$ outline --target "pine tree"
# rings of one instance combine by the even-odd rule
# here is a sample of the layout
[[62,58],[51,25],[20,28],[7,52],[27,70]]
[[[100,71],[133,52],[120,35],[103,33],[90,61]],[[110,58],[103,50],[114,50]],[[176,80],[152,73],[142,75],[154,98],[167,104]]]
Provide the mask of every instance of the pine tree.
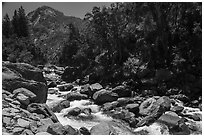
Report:
[[18,21],[19,25],[19,36],[21,37],[25,37],[29,36],[28,23],[27,16],[26,18],[25,11],[22,6],[21,6],[18,11],[19,21],[18,19],[19,23]]
[[12,18],[12,23],[14,34],[16,34],[18,37],[19,35],[19,24],[18,26],[19,22],[19,17],[17,12],[15,9],[13,19]]
[[9,38],[12,32],[11,23],[10,19],[8,15],[9,14],[6,14],[3,19],[2,26],[2,34],[7,38]]

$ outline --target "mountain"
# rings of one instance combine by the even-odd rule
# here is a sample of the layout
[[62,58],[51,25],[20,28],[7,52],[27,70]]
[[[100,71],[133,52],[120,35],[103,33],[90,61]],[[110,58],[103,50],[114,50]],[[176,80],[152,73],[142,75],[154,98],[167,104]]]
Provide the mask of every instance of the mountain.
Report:
[[52,8],[47,6],[42,6],[33,11],[29,13],[28,14],[27,16],[31,30],[31,34],[33,38],[36,45],[41,48],[41,49],[45,54],[47,57],[49,63],[56,63],[58,59],[58,57],[61,52],[63,43],[67,38],[69,35],[69,28],[68,26],[71,22],[77,29],[81,30],[85,27],[86,23],[85,21],[79,18],[71,16],[65,16],[63,13]]

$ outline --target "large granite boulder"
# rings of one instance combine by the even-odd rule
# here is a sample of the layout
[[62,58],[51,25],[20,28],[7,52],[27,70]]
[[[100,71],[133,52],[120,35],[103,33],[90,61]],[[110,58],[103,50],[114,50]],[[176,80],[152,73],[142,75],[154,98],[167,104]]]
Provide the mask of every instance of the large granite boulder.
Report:
[[112,92],[104,89],[98,91],[93,94],[93,98],[96,104],[103,104],[107,102],[109,102],[116,101],[118,98],[118,94]]
[[29,90],[35,94],[37,96],[32,98],[33,102],[41,103],[45,103],[47,99],[47,92],[48,90],[47,85],[42,73],[39,69],[32,66],[28,64],[22,63],[17,63],[3,62],[2,65],[2,88],[12,93],[13,93],[14,90],[20,88],[24,88]]

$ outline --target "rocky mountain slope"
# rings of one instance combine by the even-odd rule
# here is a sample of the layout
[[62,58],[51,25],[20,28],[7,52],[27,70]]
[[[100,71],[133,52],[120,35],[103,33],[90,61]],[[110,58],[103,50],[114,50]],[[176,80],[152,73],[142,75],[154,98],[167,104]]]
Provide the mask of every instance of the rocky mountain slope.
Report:
[[68,38],[69,34],[69,28],[68,26],[71,22],[77,29],[81,30],[85,27],[86,23],[85,21],[79,18],[71,16],[65,16],[63,13],[52,8],[47,6],[42,6],[31,12],[27,15],[31,29],[32,36],[36,45],[41,48],[43,52],[47,55],[48,61],[49,62],[53,63],[56,59],[56,55],[59,55],[61,52],[62,45],[64,41]]

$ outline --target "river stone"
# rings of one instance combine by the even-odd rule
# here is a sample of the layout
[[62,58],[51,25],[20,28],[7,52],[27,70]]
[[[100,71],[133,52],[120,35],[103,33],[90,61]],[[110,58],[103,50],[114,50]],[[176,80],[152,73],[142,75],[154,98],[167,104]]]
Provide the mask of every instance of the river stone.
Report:
[[87,128],[85,127],[81,127],[79,130],[80,133],[84,135],[90,135],[91,134]]
[[181,119],[176,113],[171,111],[167,111],[166,113],[161,116],[158,120],[158,122],[160,122],[168,125],[172,127],[174,127],[178,125],[179,120],[181,120]]
[[128,88],[123,85],[119,85],[121,86],[118,86],[112,89],[112,92],[118,94],[119,97],[131,97],[131,93],[132,91],[128,89],[126,89]]
[[7,126],[11,124],[11,118],[9,117],[5,117],[5,115],[2,119],[2,122],[4,126]]
[[13,134],[14,135],[20,135],[24,130],[24,128],[20,127],[14,127],[13,132],[12,130]]
[[94,100],[96,104],[103,104],[107,102],[117,101],[116,100],[118,99],[118,95],[117,94],[107,90],[103,89],[101,90],[100,90],[94,93],[93,96],[93,100]]
[[49,88],[48,90],[48,94],[54,94],[58,93],[59,89],[57,88]]
[[64,134],[67,135],[78,135],[78,133],[79,135],[78,130],[74,129],[72,126],[68,125],[67,125],[65,126],[64,127],[64,132],[65,130]]
[[17,124],[21,127],[28,128],[30,123],[29,121],[19,118],[17,121]]
[[77,116],[81,113],[81,109],[78,107],[76,107],[74,108],[67,113],[68,115]]
[[158,104],[162,107],[167,111],[170,110],[171,106],[171,101],[169,97],[165,96],[162,97],[161,97],[157,100],[157,104]]
[[170,110],[173,111],[178,114],[179,113],[183,111],[184,107],[182,106],[173,106],[173,108],[172,106]]
[[90,131],[91,135],[114,135],[115,133],[115,129],[114,131],[113,127],[111,127],[108,123],[102,122],[103,123],[99,123],[99,124],[92,127]]
[[117,107],[118,103],[117,101],[112,101],[114,102],[108,102],[103,105],[103,109],[104,111],[108,111]]
[[28,129],[25,129],[22,133],[22,135],[34,135],[32,131]]
[[128,104],[128,106],[127,104],[125,108],[131,112],[132,112],[137,115],[139,111],[139,104]]
[[53,135],[64,135],[65,130],[64,129],[63,125],[59,123],[55,123],[53,124],[48,126],[47,131],[49,133]]
[[157,101],[153,98],[150,98],[141,103],[139,109],[139,113],[142,115],[147,115],[145,116],[152,114],[152,113],[155,109],[157,105],[156,102]]
[[39,128],[38,126],[38,131],[41,132],[46,132],[48,127],[49,126],[55,123],[49,118],[44,118],[46,119],[40,119],[41,126]]
[[83,113],[89,116],[89,114],[90,116],[92,112],[91,108],[84,108],[83,111]]
[[70,101],[78,100],[87,99],[88,98],[87,95],[73,92],[71,92],[66,95],[66,99]]
[[102,85],[98,84],[100,83],[96,83],[91,85],[90,84],[90,89],[94,92],[95,92],[103,88]]
[[21,93],[19,93],[16,98],[21,104],[25,106],[29,105],[30,102],[29,97],[28,97]]
[[23,88],[18,88],[17,90],[16,88],[13,92],[14,95],[21,93],[28,97],[29,97],[30,101],[34,101],[32,100],[37,97],[34,93],[27,89]]
[[53,105],[52,107],[49,108],[54,112],[60,112],[62,109],[70,107],[70,101],[66,100],[63,100],[58,102],[54,104]]

